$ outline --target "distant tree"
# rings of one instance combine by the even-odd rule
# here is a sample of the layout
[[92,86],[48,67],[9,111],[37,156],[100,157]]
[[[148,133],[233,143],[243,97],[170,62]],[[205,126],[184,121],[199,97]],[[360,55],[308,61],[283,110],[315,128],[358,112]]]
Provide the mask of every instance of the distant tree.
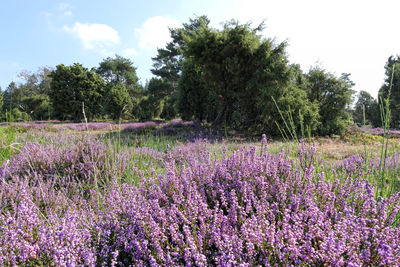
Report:
[[116,82],[118,83],[111,83],[107,86],[106,101],[106,105],[107,113],[110,114],[113,119],[125,118],[127,114],[130,115],[133,105],[131,96],[129,94],[127,89],[124,84]]
[[56,119],[80,121],[83,119],[82,104],[84,102],[86,116],[90,120],[101,115],[102,109],[102,102],[104,94],[104,83],[100,75],[97,74],[93,69],[89,70],[80,64],[76,63],[70,66],[66,66],[62,64],[57,66],[55,70],[51,72],[52,81],[51,82],[50,99],[53,105],[55,115]]
[[41,67],[36,74],[38,82],[37,90],[39,95],[40,94],[43,95],[48,96],[50,91],[51,77],[50,75],[53,70],[53,68],[49,67]]
[[15,82],[11,82],[7,87],[4,93],[3,94],[3,105],[2,110],[3,112],[7,111],[11,111],[12,109],[17,108],[18,104],[15,95],[16,90],[17,92],[17,85]]
[[49,119],[51,111],[51,109],[50,100],[48,96],[43,94],[39,94],[29,97],[24,97],[22,100],[22,104],[27,113],[28,114],[29,114],[32,119],[37,120],[44,120]]
[[[145,102],[146,103],[151,107],[150,109],[150,114],[146,114],[144,117],[148,118],[146,119],[153,118],[159,118],[163,111],[165,102],[167,98],[169,88],[169,84],[165,79],[161,78],[154,78],[154,77],[149,80],[146,90],[147,99],[146,97]],[[149,109],[146,108],[147,112]]]
[[[49,116],[44,116],[42,112],[38,112],[38,110],[42,109],[45,105],[48,113],[51,108],[49,105],[49,96],[51,77],[50,79],[51,68],[47,67],[42,67],[35,73],[28,71],[23,71],[18,74],[18,84],[14,82],[10,83],[10,84],[4,93],[5,104],[2,109],[3,111],[7,110],[9,111],[16,108],[30,115],[34,119],[47,119]],[[39,106],[32,106],[35,104]]]
[[[98,73],[102,76],[107,85],[108,93],[112,94],[115,101],[121,103],[122,107],[125,107],[124,111],[124,115],[135,114],[134,109],[138,108],[138,103],[143,95],[143,88],[139,83],[139,79],[136,73],[136,69],[133,65],[133,61],[115,54],[115,58],[108,57],[102,61],[96,71]],[[105,99],[105,106],[107,111],[111,112],[111,116],[114,118],[119,118],[121,109],[121,105],[106,107],[114,102]],[[123,90],[120,93],[115,91],[119,89]],[[127,92],[130,99],[125,96]]]
[[95,71],[102,76],[104,80],[107,84],[114,83],[119,83],[125,86],[126,90],[128,90],[129,94],[133,97],[141,92],[141,87],[139,83],[139,80],[136,73],[136,69],[133,65],[132,61],[126,58],[122,57],[118,55],[115,55],[115,58],[108,57],[101,62],[99,66]]
[[350,123],[350,115],[347,111],[352,101],[352,96],[354,92],[352,88],[354,84],[349,78],[349,74],[344,74],[339,78],[319,67],[311,68],[306,76],[308,83],[308,97],[311,102],[317,102],[319,106],[319,111],[321,123],[317,132],[321,135],[341,134]]
[[360,91],[358,95],[358,98],[353,111],[353,121],[359,125],[363,125],[364,123],[364,113],[363,108],[365,111],[365,123],[369,125],[375,126],[375,127],[380,125],[380,115],[379,108],[377,100],[372,97],[368,92],[364,91]]
[[310,101],[307,95],[307,89],[309,84],[299,65],[294,64],[290,66],[290,80],[287,85],[283,88],[280,96],[277,100],[277,104],[282,113],[280,114],[275,113],[276,121],[290,138],[289,130],[292,134],[294,129],[298,137],[306,137],[301,135],[314,134],[317,130],[321,123],[320,124],[319,106],[317,101]]
[[1,89],[1,86],[0,88],[0,110],[2,110],[3,106],[3,101],[4,97],[3,93],[4,94]]
[[[383,100],[388,98],[390,92],[389,103],[391,117],[391,121],[390,126],[394,128],[400,128],[400,56],[390,56],[385,66],[385,78],[384,83],[379,90],[379,103],[383,103]],[[390,87],[391,82],[392,78],[393,73],[393,78],[391,92]]]

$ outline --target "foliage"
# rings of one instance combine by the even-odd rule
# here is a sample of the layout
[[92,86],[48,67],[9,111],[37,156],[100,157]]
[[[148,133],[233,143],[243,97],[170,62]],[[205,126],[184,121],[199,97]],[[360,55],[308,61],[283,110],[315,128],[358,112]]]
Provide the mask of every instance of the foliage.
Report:
[[[108,91],[107,95],[111,94],[110,97],[114,100],[105,99],[104,104],[107,110],[114,119],[120,117],[122,109],[125,105],[124,113],[127,115],[136,113],[134,109],[138,109],[138,104],[143,94],[142,86],[139,83],[139,79],[136,73],[136,69],[133,65],[133,61],[115,54],[115,58],[108,57],[102,61],[96,71],[101,75],[108,86]],[[114,108],[113,103],[117,105]],[[120,89],[120,93],[116,91]]]
[[[390,120],[390,126],[394,128],[400,128],[400,56],[390,56],[385,66],[385,80],[383,85],[379,90],[379,103],[380,103],[389,97],[389,101],[390,111],[391,109]],[[392,83],[391,95],[389,96],[389,89]],[[391,79],[393,75],[393,80]]]
[[[157,49],[158,53],[156,57],[152,58],[153,62],[153,68],[151,72],[163,81],[163,85],[158,87],[154,87],[153,94],[163,95],[163,109],[160,115],[162,118],[171,119],[177,116],[178,104],[180,97],[178,91],[179,81],[183,71],[182,68],[182,62],[184,61],[183,52],[186,47],[183,37],[183,33],[188,33],[196,29],[203,23],[209,24],[209,20],[205,15],[197,18],[189,20],[189,23],[183,23],[182,28],[170,29],[171,42],[167,43],[166,47]],[[161,101],[161,97],[155,98],[152,99],[158,99],[155,101]],[[163,91],[159,93],[155,92],[158,89]]]
[[241,25],[234,21],[226,23],[223,30],[217,30],[209,28],[207,22],[200,20],[201,23],[199,27],[183,35],[186,46],[184,53],[185,57],[190,57],[203,71],[203,77],[210,89],[218,96],[219,102],[218,115],[214,121],[215,125],[227,124],[237,128],[253,128],[258,131],[270,129],[269,125],[273,125],[273,118],[270,113],[274,110],[272,99],[279,97],[289,78],[288,72],[287,59],[285,52],[286,43],[275,44],[271,39],[264,39],[258,34],[262,29],[262,25],[254,29],[248,24]]
[[307,91],[310,101],[318,103],[321,122],[317,132],[321,135],[342,134],[350,123],[350,115],[347,110],[352,102],[352,96],[354,92],[351,88],[354,84],[349,79],[348,74],[343,74],[339,78],[319,67],[315,67],[310,69],[306,76],[309,85]]
[[[1,90],[1,86],[0,89],[0,110],[2,110],[3,106],[4,94]],[[0,119],[1,121],[1,117]]]
[[15,141],[15,140],[17,136],[17,129],[10,127],[3,127],[5,128],[0,128],[0,167],[3,163],[3,162],[10,159],[12,155],[18,151],[18,145]]
[[51,107],[49,97],[46,95],[40,94],[39,94],[29,97],[24,97],[22,100],[22,104],[25,110],[29,111],[31,117],[35,120],[45,120],[50,118],[51,114]]
[[148,96],[143,96],[145,97],[142,97],[137,108],[134,112],[134,116],[138,118],[139,120],[144,121],[150,120],[153,119],[154,110],[152,104],[153,104],[150,100]]
[[124,85],[130,93],[133,93],[141,90],[140,86],[138,82],[139,80],[136,73],[136,69],[133,65],[132,61],[126,58],[116,55],[115,58],[108,57],[101,62],[96,70],[96,72],[102,76],[106,83],[120,83]]
[[113,119],[123,118],[130,114],[133,107],[132,99],[127,89],[123,83],[118,82],[116,83],[111,83],[107,86],[106,101],[105,106],[107,113],[111,115]]
[[379,110],[378,103],[368,92],[364,91],[360,91],[358,95],[358,98],[353,111],[353,118],[354,122],[360,126],[364,124],[364,109],[365,111],[365,123],[371,125],[375,127],[379,126],[381,122],[379,114],[380,114]]
[[[162,78],[152,78],[149,82],[146,89],[146,93],[148,98],[143,100],[148,103],[151,107],[150,113],[147,112],[146,119],[159,118],[163,111],[165,102],[169,99],[169,91],[170,85],[168,81]],[[172,111],[172,116],[174,116],[176,112]]]
[[307,95],[307,91],[309,84],[302,71],[301,70],[299,65],[290,65],[290,80],[287,85],[282,91],[282,95],[277,100],[277,106],[276,108],[277,112],[273,115],[276,117],[277,129],[271,131],[271,133],[276,135],[281,134],[285,138],[290,137],[295,139],[299,137],[305,138],[314,133],[320,125],[319,104],[315,101],[311,102]]
[[17,108],[14,108],[10,111],[6,111],[5,114],[6,115],[5,120],[9,122],[15,122],[30,121],[31,119],[31,117],[25,112],[24,112]]
[[5,112],[6,110],[10,111],[13,109],[18,107],[18,104],[16,100],[15,93],[17,90],[17,85],[15,82],[11,82],[7,87],[3,94],[3,102],[2,111]]
[[58,65],[54,71],[51,74],[52,81],[51,82],[50,99],[52,103],[54,111],[54,115],[57,119],[64,120],[72,120],[76,122],[83,120],[83,104],[84,102],[85,112],[89,120],[100,116],[102,111],[102,100],[104,96],[104,83],[100,76],[93,71],[95,70],[89,70],[77,63],[70,66]]
[[48,94],[50,89],[50,83],[51,79],[50,76],[51,68],[45,67],[41,67],[35,74],[27,71],[22,71],[18,76],[20,83],[11,82],[8,86],[3,94],[4,102],[1,109],[4,113],[7,111],[12,114],[15,120],[26,120],[30,117],[37,120],[48,119],[51,108],[48,98]]
[[192,120],[192,119],[212,121],[216,118],[218,107],[218,99],[215,93],[209,89],[202,76],[201,68],[188,59],[183,62],[182,74],[179,81],[178,90],[179,93],[178,98],[178,109],[183,120]]

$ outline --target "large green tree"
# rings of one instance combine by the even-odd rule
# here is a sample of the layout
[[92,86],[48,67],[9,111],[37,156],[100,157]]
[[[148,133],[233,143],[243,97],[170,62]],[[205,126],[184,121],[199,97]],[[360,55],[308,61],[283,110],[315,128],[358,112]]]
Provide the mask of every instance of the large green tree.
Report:
[[271,39],[265,39],[259,34],[263,27],[251,28],[249,24],[241,25],[235,21],[227,22],[222,30],[211,29],[205,21],[200,21],[201,23],[196,29],[183,34],[185,45],[184,56],[192,59],[194,63],[202,69],[203,78],[209,87],[218,96],[219,104],[219,112],[213,124],[218,125],[226,124],[240,129],[244,128],[257,131],[270,131],[274,127],[274,115],[276,108],[273,103],[272,97],[278,100],[289,80],[288,60],[285,51],[286,43],[276,43]]
[[[390,56],[387,61],[385,67],[385,78],[384,83],[379,90],[379,102],[383,104],[385,99],[389,98],[389,104],[391,117],[390,126],[396,128],[400,128],[400,56]],[[390,96],[388,95],[390,91]]]
[[202,77],[202,72],[200,67],[195,65],[190,59],[186,59],[183,63],[182,70],[182,74],[179,81],[178,90],[178,110],[183,120],[189,120],[196,119],[202,121],[202,120],[213,121],[216,117],[218,109],[218,100],[217,96],[213,90],[209,90],[209,88]]
[[102,115],[102,102],[104,95],[104,91],[105,85],[100,75],[95,73],[94,69],[90,70],[77,63],[70,66],[66,66],[62,64],[57,66],[55,70],[51,72],[52,81],[51,82],[50,97],[53,107],[55,117],[61,120],[66,120],[81,121],[83,118],[83,102],[85,109],[85,114],[89,120]]
[[143,90],[140,84],[136,73],[136,69],[134,66],[132,61],[126,58],[116,55],[115,58],[108,57],[101,62],[96,70],[96,72],[102,76],[107,85],[106,98],[104,102],[106,112],[114,118],[120,118],[121,115],[128,116],[133,113],[133,108],[137,108],[138,103],[143,94]]
[[[192,31],[196,30],[200,25],[204,23],[208,25],[209,21],[206,16],[203,16],[190,19],[188,23],[183,23],[181,28],[170,29],[170,35],[172,40],[163,48],[157,49],[157,56],[152,58],[153,62],[153,69],[150,70],[158,78],[162,80],[162,86],[158,87],[159,88],[153,86],[154,95],[149,97],[149,99],[153,99],[160,103],[163,103],[160,117],[170,119],[177,115],[176,112],[178,108],[178,102],[180,97],[178,93],[178,85],[181,84],[180,80],[184,70],[182,69],[183,63],[186,60],[183,55],[186,46],[183,37],[184,33],[188,34]],[[163,91],[159,93],[154,92],[157,90]],[[156,95],[163,98],[156,99]]]
[[101,75],[106,83],[120,83],[124,85],[129,92],[133,95],[139,91],[141,91],[141,87],[139,83],[139,80],[136,73],[136,69],[134,66],[132,61],[126,58],[122,57],[118,55],[115,55],[115,58],[108,57],[101,62],[96,70],[97,73]]
[[308,82],[308,97],[311,102],[317,102],[319,106],[319,111],[321,123],[318,129],[318,133],[322,135],[341,134],[350,123],[350,114],[348,111],[352,101],[352,96],[354,92],[352,88],[354,84],[349,78],[349,74],[344,74],[340,77],[337,77],[333,74],[326,71],[320,67],[313,67],[306,75]]

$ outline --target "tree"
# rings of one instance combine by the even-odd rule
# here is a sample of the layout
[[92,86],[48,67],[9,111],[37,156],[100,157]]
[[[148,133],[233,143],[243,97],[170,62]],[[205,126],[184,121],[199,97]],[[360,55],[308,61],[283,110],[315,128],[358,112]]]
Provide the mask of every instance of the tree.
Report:
[[132,109],[133,105],[132,100],[125,85],[119,82],[120,83],[111,83],[106,87],[108,88],[106,96],[106,106],[107,112],[111,115],[113,119],[123,118],[125,115],[129,115]]
[[24,97],[22,100],[22,104],[27,113],[29,114],[32,119],[37,120],[44,120],[49,119],[51,111],[51,107],[49,97],[46,95],[42,94],[38,94],[30,97]]
[[377,126],[379,125],[380,121],[378,102],[367,92],[365,91],[360,91],[358,95],[358,99],[354,107],[353,116],[353,121],[359,125],[363,125],[364,123],[364,109],[365,111],[365,123],[376,127]]
[[183,27],[181,28],[170,29],[170,33],[172,41],[167,44],[165,48],[161,48],[157,49],[158,53],[156,57],[152,58],[153,62],[153,68],[151,72],[163,81],[163,86],[158,88],[164,92],[162,92],[163,96],[163,109],[160,115],[163,118],[171,119],[177,115],[176,113],[179,99],[178,88],[179,80],[182,74],[182,65],[185,60],[183,56],[183,52],[185,49],[185,42],[183,38],[183,33],[190,34],[190,31],[194,31],[203,23],[208,25],[209,21],[205,15],[194,19],[189,19],[189,23],[183,23]]
[[185,42],[183,38],[183,34],[190,34],[191,31],[194,31],[203,24],[208,25],[210,21],[206,16],[201,16],[194,19],[189,19],[189,23],[183,23],[183,28],[169,29],[172,41],[167,44],[165,48],[161,48],[157,49],[158,55],[152,58],[153,62],[153,69],[150,71],[155,75],[164,79],[168,82],[170,87],[169,94],[177,90],[179,78],[180,78],[182,70],[182,63],[184,59],[183,54],[184,49],[185,51]]
[[[105,99],[105,103],[106,111],[111,112],[111,116],[114,118],[118,118],[122,115],[128,115],[138,113],[133,111],[133,108],[137,108],[139,100],[143,96],[143,91],[136,73],[136,69],[133,65],[133,61],[115,54],[115,58],[108,57],[102,61],[96,71],[96,72],[102,76],[107,85],[108,91],[108,95],[114,99],[112,102]],[[122,108],[124,106],[124,114],[121,114]],[[121,92],[117,92],[118,89],[122,90]],[[128,93],[129,99],[127,97],[126,93]]]
[[241,25],[234,21],[226,23],[223,30],[210,29],[205,21],[199,21],[202,23],[194,30],[183,34],[186,47],[184,51],[185,58],[191,58],[195,64],[202,68],[203,78],[209,87],[218,96],[219,104],[219,111],[213,125],[226,124],[239,129],[244,128],[259,132],[268,131],[275,127],[273,114],[276,109],[271,98],[278,99],[289,79],[287,57],[285,51],[286,43],[275,44],[272,39],[264,39],[259,33],[263,28],[263,24],[256,28],[251,28],[249,24]]
[[8,110],[14,110],[16,107],[20,111],[29,114],[34,119],[47,119],[48,115],[43,115],[43,111],[37,112],[46,106],[46,114],[51,108],[49,105],[48,96],[50,89],[51,77],[50,79],[51,68],[46,67],[42,67],[35,73],[28,71],[23,71],[18,74],[19,83],[11,82],[4,94],[5,104],[2,109],[3,111]]
[[217,115],[218,107],[218,99],[215,93],[211,89],[210,91],[202,77],[201,67],[195,65],[191,60],[188,59],[183,62],[182,74],[179,81],[178,90],[178,110],[181,115],[183,120],[192,120],[192,119],[213,121]]
[[[400,56],[390,56],[387,61],[385,67],[385,78],[384,83],[379,90],[379,102],[381,106],[385,99],[389,98],[390,115],[391,117],[390,126],[394,128],[400,128]],[[388,94],[390,90],[390,95]]]
[[294,64],[290,66],[290,80],[287,85],[283,88],[280,96],[277,100],[277,104],[281,114],[275,113],[276,121],[281,129],[285,131],[288,136],[295,131],[296,135],[300,135],[302,138],[305,135],[314,133],[320,125],[319,104],[315,101],[310,101],[307,95],[307,89],[309,84],[299,65]]
[[146,92],[147,97],[148,98],[144,99],[148,106],[152,108],[144,110],[147,110],[145,117],[148,119],[155,118],[159,118],[163,111],[165,102],[168,94],[169,84],[165,79],[161,78],[156,78],[152,77],[147,85]]
[[37,88],[37,92],[42,95],[48,96],[50,91],[51,77],[51,73],[53,70],[53,68],[49,67],[41,67],[36,74],[38,82]]
[[10,111],[18,106],[18,104],[16,100],[14,95],[17,90],[17,86],[15,82],[11,82],[7,87],[4,93],[3,94],[3,106],[2,110],[3,112],[8,111]]
[[3,101],[4,97],[3,93],[1,89],[1,86],[0,89],[0,110],[2,110],[3,106]]
[[57,66],[55,70],[51,72],[52,81],[51,82],[50,99],[54,109],[56,119],[67,120],[73,120],[77,122],[82,120],[83,116],[82,108],[84,102],[85,113],[89,120],[101,115],[102,109],[102,101],[104,94],[104,88],[105,86],[101,76],[95,73],[94,69],[89,70],[80,64],[76,63],[70,66],[66,66],[62,64]]
[[354,84],[349,78],[349,74],[343,74],[339,78],[319,67],[315,67],[310,69],[306,76],[308,83],[308,97],[311,102],[317,102],[319,106],[319,111],[321,123],[318,132],[321,135],[341,134],[350,123],[350,115],[347,111],[352,101],[352,96],[354,92],[352,88]]
[[126,58],[122,57],[118,55],[115,55],[115,58],[108,57],[101,62],[99,66],[95,71],[102,76],[104,80],[107,84],[114,83],[119,83],[125,86],[131,96],[133,97],[141,92],[141,87],[138,82],[139,80],[136,73],[136,69],[133,65],[132,61]]

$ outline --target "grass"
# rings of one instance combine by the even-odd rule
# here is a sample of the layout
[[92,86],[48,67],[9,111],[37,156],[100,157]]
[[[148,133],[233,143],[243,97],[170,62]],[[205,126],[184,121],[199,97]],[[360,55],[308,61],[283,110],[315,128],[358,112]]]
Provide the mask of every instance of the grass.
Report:
[[[129,131],[103,129],[99,131],[79,131],[67,130],[62,132],[46,131],[35,129],[24,130],[14,126],[0,128],[0,136],[3,143],[0,152],[1,162],[10,159],[13,154],[18,152],[18,148],[22,142],[30,142],[45,144],[60,135],[81,139],[85,136],[91,136],[110,146],[109,156],[113,157],[117,154],[129,153],[129,160],[128,167],[120,182],[137,183],[145,177],[165,173],[164,162],[169,152],[191,143],[196,135],[191,128],[179,127],[171,134],[165,134],[157,129],[133,132]],[[315,145],[315,163],[322,162],[327,176],[335,176],[331,172],[345,160],[355,155],[363,157],[366,165],[371,160],[379,161],[386,167],[386,160],[400,151],[400,138],[391,138],[365,133],[352,129],[340,138],[308,138],[307,141]],[[261,153],[260,140],[233,137],[212,139],[207,146],[207,150],[217,159],[221,159],[224,155],[229,155],[234,151],[251,145],[257,148],[257,153]],[[368,175],[367,179],[378,188],[379,194],[383,194],[383,187],[388,188],[385,196],[398,191],[397,172],[391,172],[380,166],[379,171]],[[294,141],[275,141],[269,140],[266,148],[269,153],[277,154],[283,151],[294,161],[299,161],[299,149],[302,144],[295,138]],[[384,144],[384,155],[382,155],[382,144]]]
[[0,166],[5,161],[9,159],[13,154],[17,152],[19,147],[19,143],[17,142],[16,141],[17,135],[19,131],[17,128],[9,127],[1,127],[0,130]]

